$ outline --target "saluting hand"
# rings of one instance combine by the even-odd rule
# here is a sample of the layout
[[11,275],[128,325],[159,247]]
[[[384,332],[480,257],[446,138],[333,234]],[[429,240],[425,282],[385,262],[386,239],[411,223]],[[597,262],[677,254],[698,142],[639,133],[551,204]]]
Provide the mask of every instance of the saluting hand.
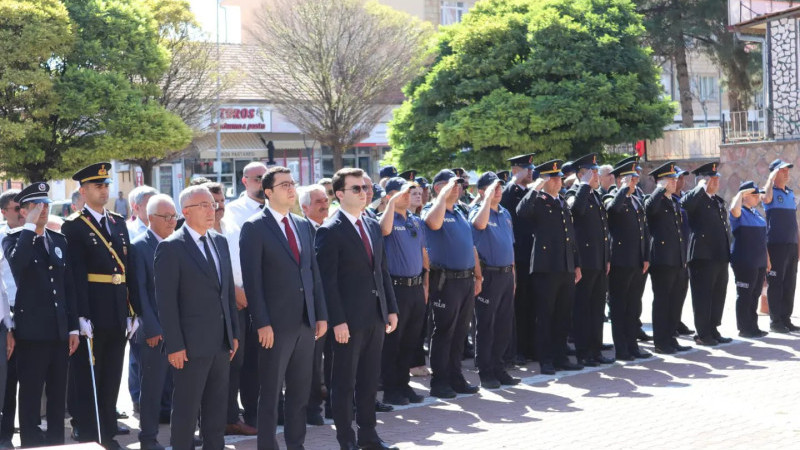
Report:
[[395,313],[389,313],[388,316],[389,324],[386,325],[385,329],[387,334],[388,334],[394,331],[397,327],[398,319],[398,315]]
[[29,223],[36,224],[42,212],[44,204],[39,202],[33,209],[28,212],[24,222]]
[[259,342],[263,347],[268,349],[273,347],[274,343],[274,333],[272,327],[268,325],[269,326],[262,327],[258,329]]

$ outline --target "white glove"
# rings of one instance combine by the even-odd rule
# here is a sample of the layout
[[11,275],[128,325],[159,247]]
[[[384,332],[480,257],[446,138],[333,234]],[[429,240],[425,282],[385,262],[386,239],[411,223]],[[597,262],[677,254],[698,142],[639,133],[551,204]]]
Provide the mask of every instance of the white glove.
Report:
[[93,326],[90,320],[83,317],[79,317],[79,322],[80,334],[89,338],[93,338]]
[[126,331],[126,337],[130,340],[134,336],[140,325],[141,320],[137,317],[133,318],[128,316],[127,320]]

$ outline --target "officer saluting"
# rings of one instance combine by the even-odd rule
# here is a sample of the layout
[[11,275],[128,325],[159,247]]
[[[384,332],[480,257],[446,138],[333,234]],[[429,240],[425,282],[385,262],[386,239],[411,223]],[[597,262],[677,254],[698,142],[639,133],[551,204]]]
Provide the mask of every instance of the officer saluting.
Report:
[[692,172],[701,178],[693,189],[685,194],[681,201],[683,207],[687,212],[691,232],[688,259],[692,300],[696,331],[695,340],[699,345],[712,346],[722,343],[732,342],[730,338],[722,337],[717,329],[721,322],[728,279],[728,264],[730,253],[730,231],[725,201],[717,195],[719,184],[718,162],[712,162],[699,167]]
[[129,234],[123,217],[105,209],[109,194],[109,173],[112,168],[111,163],[97,163],[80,170],[73,177],[80,185],[80,191],[86,202],[84,209],[68,217],[63,224],[62,230],[68,241],[68,254],[75,286],[81,334],[93,339],[93,352],[101,437],[97,435],[88,350],[88,345],[81,345],[72,358],[69,372],[71,387],[70,394],[75,411],[75,418],[81,442],[96,441],[99,437],[106,448],[119,448],[119,444],[113,439],[117,429],[116,405],[122,370],[126,340],[126,327],[130,329],[132,310],[129,300],[127,282]]
[[610,252],[608,240],[608,217],[601,196],[597,190],[600,186],[596,153],[591,153],[575,160],[573,166],[576,170],[578,180],[567,193],[566,198],[573,217],[578,250],[581,256],[581,280],[576,284],[575,303],[573,318],[573,334],[578,362],[585,366],[594,366],[611,363],[615,360],[601,355],[606,294],[610,264]]
[[653,302],[652,317],[655,353],[670,354],[691,349],[680,345],[674,335],[680,321],[686,263],[686,248],[682,233],[682,220],[679,206],[672,200],[672,194],[676,191],[678,174],[674,162],[668,162],[649,173],[657,181],[657,187],[645,202],[645,206],[650,234],[650,271],[654,298]]
[[[48,196],[49,186],[44,182],[35,182],[21,191],[13,200],[20,204],[20,213],[26,219],[23,226],[8,233],[2,244],[17,286],[15,309],[16,360],[20,386],[19,395],[20,436],[23,447],[64,445],[64,420],[68,356],[78,347],[78,320],[75,308],[75,294],[70,266],[67,262],[67,241],[64,235],[45,228],[48,218],[50,200]],[[40,420],[40,403],[45,381],[47,382],[47,431],[43,434],[38,427]]]
[[539,296],[537,303],[536,344],[542,374],[554,374],[556,370],[580,370],[584,366],[570,362],[566,354],[567,338],[571,322],[576,283],[581,280],[580,257],[576,244],[572,215],[564,199],[559,195],[562,185],[561,159],[544,163],[536,168],[543,180],[541,192],[531,189],[520,202],[517,208],[517,216],[531,220],[534,238],[529,270],[532,276],[532,288]]

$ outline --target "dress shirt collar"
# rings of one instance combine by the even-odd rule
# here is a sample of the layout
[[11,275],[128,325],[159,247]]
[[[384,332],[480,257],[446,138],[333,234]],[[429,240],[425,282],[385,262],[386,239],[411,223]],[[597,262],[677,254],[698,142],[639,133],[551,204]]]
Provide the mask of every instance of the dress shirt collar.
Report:
[[202,235],[196,231],[190,226],[188,224],[184,224],[186,228],[193,240],[197,245],[202,247],[203,243],[199,241],[202,236],[206,236],[208,235],[207,231],[204,235]]
[[99,224],[102,218],[106,216],[106,212],[105,208],[104,208],[102,213],[99,213],[94,210],[87,205],[83,208],[91,214],[98,224]]
[[156,233],[152,230],[148,228],[146,232],[152,235],[157,241],[157,243],[159,243],[163,241],[165,239],[163,239]]
[[[357,217],[352,215],[343,209],[341,207],[340,210],[347,218],[351,223],[353,226],[357,228],[356,223],[356,221],[361,219],[361,216]],[[363,225],[363,221],[362,219],[362,223]]]
[[266,205],[266,209],[271,213],[277,223],[282,224],[283,219],[289,216],[289,214],[283,215],[272,208],[268,205]]

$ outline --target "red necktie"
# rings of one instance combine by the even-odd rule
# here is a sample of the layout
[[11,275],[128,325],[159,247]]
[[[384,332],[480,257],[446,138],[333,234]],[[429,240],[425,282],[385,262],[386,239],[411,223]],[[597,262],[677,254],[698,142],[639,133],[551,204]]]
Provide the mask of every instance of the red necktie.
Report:
[[300,264],[300,255],[294,232],[293,231],[289,224],[288,218],[284,217],[281,222],[284,224],[286,236],[291,250],[294,256],[297,263]]
[[360,219],[355,222],[359,230],[360,236],[369,260],[372,265],[373,262],[373,256],[371,247],[367,236],[365,232]]

